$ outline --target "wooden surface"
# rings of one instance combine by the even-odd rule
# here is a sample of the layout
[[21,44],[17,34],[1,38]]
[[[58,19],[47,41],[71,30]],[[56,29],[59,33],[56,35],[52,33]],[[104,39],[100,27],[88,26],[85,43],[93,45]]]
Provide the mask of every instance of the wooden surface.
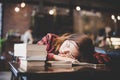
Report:
[[[30,71],[30,69],[27,71],[22,70],[19,66],[18,64],[14,63],[9,63],[11,72],[12,72],[14,77],[21,79],[21,77],[25,76],[26,78],[27,76],[27,80],[41,80],[39,79],[46,80],[61,80],[59,79],[64,80],[79,80],[77,79],[82,80],[80,79],[85,80],[116,80],[114,79],[119,78],[118,73],[117,71],[113,71],[113,70],[105,66],[100,68],[101,67],[96,67],[76,66],[65,68],[66,67],[49,67],[47,66],[42,69],[41,70],[39,66],[33,67]],[[34,69],[35,67],[35,71]]]

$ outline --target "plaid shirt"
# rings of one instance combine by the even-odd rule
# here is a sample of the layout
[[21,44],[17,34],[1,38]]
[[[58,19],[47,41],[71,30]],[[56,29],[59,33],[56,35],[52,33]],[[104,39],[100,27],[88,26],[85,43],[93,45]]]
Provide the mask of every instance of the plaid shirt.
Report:
[[38,42],[37,44],[40,45],[42,44],[47,45],[47,49],[46,49],[48,53],[54,53],[55,48],[52,46],[52,43],[54,39],[58,37],[59,36],[51,33],[49,33],[45,36],[39,41]]
[[[60,37],[58,35],[50,33],[49,33],[45,36],[39,41],[38,42],[37,44],[40,45],[42,44],[47,45],[47,49],[46,49],[48,53],[48,60],[52,60],[53,56],[55,53],[54,54],[55,50],[54,52],[55,48],[51,45],[53,40],[58,37]],[[104,54],[95,52],[93,55],[97,60],[97,63],[106,63],[110,62],[111,59],[110,58],[107,54]]]
[[107,54],[104,54],[96,52],[92,55],[97,59],[97,62],[102,64],[104,63],[108,63],[112,60],[111,59]]

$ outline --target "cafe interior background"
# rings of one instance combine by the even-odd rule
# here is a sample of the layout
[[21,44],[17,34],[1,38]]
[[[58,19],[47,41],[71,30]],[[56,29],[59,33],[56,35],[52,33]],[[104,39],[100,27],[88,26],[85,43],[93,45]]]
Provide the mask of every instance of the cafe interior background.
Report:
[[[7,62],[5,62],[1,59],[5,59],[5,61],[10,61],[11,59],[10,54],[9,56],[9,51],[13,51],[13,45],[16,43],[21,43],[20,38],[20,37],[31,25],[34,29],[33,31],[34,43],[35,43],[48,33],[62,34],[67,32],[70,33],[84,33],[88,34],[92,38],[96,45],[96,47],[104,47],[105,50],[106,46],[106,45],[102,46],[100,46],[98,42],[97,41],[97,37],[104,37],[106,33],[105,34],[105,29],[107,28],[111,30],[110,35],[106,37],[106,41],[108,37],[109,47],[107,44],[107,49],[108,48],[115,49],[119,49],[120,43],[120,17],[120,4],[119,6],[120,1],[118,0],[0,0],[0,48],[1,54],[0,52],[1,60],[2,60],[1,65],[3,62],[5,64],[0,66],[6,66],[1,68],[2,70],[7,68]],[[109,42],[113,40],[113,44],[111,43],[109,43]],[[116,43],[114,43],[114,42],[118,42]]]

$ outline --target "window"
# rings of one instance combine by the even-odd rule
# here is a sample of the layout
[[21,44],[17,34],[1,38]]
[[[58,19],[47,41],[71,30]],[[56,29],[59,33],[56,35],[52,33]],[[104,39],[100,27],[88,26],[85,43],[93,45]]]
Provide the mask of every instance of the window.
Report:
[[2,3],[0,3],[0,39],[2,35]]

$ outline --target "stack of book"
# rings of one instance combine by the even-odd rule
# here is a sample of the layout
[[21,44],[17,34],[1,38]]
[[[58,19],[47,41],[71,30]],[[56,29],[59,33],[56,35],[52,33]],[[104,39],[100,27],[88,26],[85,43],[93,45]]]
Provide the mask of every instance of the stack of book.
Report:
[[45,68],[44,65],[45,67],[45,62],[43,61],[37,61],[33,60],[35,61],[31,60],[33,61],[29,60],[25,60],[21,59],[20,61],[20,65],[19,66],[20,70],[25,71],[39,71],[43,70],[44,72]]
[[70,61],[48,61],[46,62],[48,66],[53,67],[61,67],[65,68],[72,67],[72,62]]
[[20,68],[24,69],[26,71],[31,69],[29,68],[38,67],[36,66],[43,67],[45,66],[46,57],[47,57],[46,45],[42,45],[32,44],[21,43],[17,44],[14,44],[14,56],[19,58],[20,62]]
[[32,44],[21,43],[17,44],[14,44],[14,56],[16,56],[22,59],[27,60],[46,60],[47,53],[46,49],[46,45],[42,45]]

